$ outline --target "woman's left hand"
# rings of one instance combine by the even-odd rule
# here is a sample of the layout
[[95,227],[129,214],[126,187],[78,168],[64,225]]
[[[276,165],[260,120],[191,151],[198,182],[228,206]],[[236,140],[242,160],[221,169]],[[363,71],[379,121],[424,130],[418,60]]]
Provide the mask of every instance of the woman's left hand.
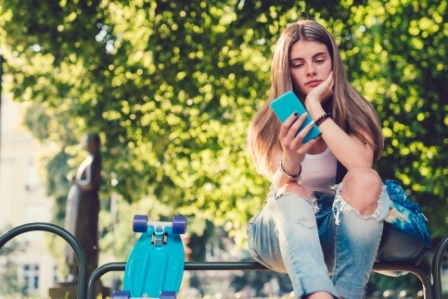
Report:
[[305,104],[308,108],[307,104],[313,101],[320,102],[318,103],[323,104],[326,100],[330,98],[333,93],[334,80],[333,77],[333,71],[331,71],[328,77],[320,84],[313,89],[307,96],[305,102]]

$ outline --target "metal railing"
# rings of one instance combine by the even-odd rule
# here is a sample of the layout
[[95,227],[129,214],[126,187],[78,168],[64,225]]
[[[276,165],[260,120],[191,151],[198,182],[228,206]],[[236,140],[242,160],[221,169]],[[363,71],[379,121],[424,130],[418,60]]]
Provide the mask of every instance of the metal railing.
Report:
[[50,223],[40,223],[30,223],[19,226],[12,229],[4,233],[0,238],[0,249],[9,241],[15,237],[21,234],[32,231],[45,231],[53,233],[61,237],[70,244],[76,255],[78,260],[79,271],[78,284],[78,292],[77,299],[85,299],[87,290],[86,288],[87,276],[87,264],[84,250],[83,250],[81,245],[75,237],[70,233],[66,230],[60,227]]
[[[61,227],[48,223],[30,223],[19,226],[8,231],[0,237],[0,249],[10,240],[23,233],[33,231],[45,231],[53,233],[61,237],[70,244],[78,259],[79,270],[77,299],[94,299],[95,283],[105,274],[112,271],[124,271],[126,266],[125,262],[108,263],[101,266],[94,270],[87,280],[87,267],[85,254],[80,244],[73,235]],[[407,262],[375,262],[373,269],[375,271],[404,271],[409,272],[416,276],[422,284],[425,299],[438,299],[442,298],[442,287],[441,282],[443,253],[448,249],[448,234],[439,242],[434,251],[432,259],[432,268],[429,272],[418,265]],[[252,271],[256,270],[267,271],[271,271],[257,262],[186,262],[184,270],[191,271],[199,270],[204,271],[213,270],[226,271],[233,270]]]

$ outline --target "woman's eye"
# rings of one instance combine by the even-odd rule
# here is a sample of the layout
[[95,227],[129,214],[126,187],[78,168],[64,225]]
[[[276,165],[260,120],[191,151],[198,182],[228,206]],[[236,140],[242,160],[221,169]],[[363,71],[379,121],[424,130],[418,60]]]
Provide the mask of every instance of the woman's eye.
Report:
[[303,66],[305,64],[302,63],[298,63],[300,64],[293,64],[292,67],[294,68],[298,68]]
[[320,64],[324,62],[326,60],[322,59],[318,59],[320,60],[315,60],[316,63]]

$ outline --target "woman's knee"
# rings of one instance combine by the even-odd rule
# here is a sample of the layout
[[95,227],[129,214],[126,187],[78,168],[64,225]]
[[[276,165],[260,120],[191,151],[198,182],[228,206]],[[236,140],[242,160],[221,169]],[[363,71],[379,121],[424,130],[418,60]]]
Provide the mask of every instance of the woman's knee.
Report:
[[383,186],[381,178],[375,170],[367,167],[360,167],[349,170],[343,180],[343,187],[341,193],[342,197],[351,205],[364,215],[363,212],[370,213],[377,207],[379,198],[381,194]]

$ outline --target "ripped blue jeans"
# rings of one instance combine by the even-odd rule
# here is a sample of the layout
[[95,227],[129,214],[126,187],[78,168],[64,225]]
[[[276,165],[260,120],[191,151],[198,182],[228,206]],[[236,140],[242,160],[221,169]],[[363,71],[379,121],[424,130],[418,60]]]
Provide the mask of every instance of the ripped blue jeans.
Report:
[[336,195],[314,192],[312,201],[295,194],[286,193],[277,197],[274,191],[269,194],[264,208],[249,221],[247,228],[250,250],[254,259],[268,268],[279,272],[288,273],[292,283],[295,298],[302,298],[306,295],[321,291],[325,291],[332,294],[335,298],[356,299],[365,298],[366,288],[380,242],[383,228],[383,222],[393,204],[384,189],[379,199],[377,210],[371,216],[363,217],[344,200],[340,194],[342,183],[335,186]]

